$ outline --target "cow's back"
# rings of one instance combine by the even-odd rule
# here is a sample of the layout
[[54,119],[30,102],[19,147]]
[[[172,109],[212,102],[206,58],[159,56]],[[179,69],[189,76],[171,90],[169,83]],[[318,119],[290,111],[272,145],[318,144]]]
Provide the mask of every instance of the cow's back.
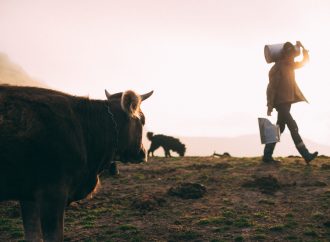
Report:
[[169,136],[163,135],[159,134],[161,135],[154,135],[152,139],[152,143],[153,142],[161,146],[163,146],[169,149],[174,149],[175,151],[177,147],[181,145],[182,145],[180,141],[176,138]]
[[71,107],[72,97],[62,93],[46,89],[17,87],[9,86],[0,86],[0,200],[9,199],[16,199],[24,197],[28,198],[32,195],[30,191],[35,191],[40,186],[46,186],[56,180],[65,179],[65,173],[74,169],[80,159],[76,157],[84,153],[79,149],[83,149],[81,134],[80,128]]

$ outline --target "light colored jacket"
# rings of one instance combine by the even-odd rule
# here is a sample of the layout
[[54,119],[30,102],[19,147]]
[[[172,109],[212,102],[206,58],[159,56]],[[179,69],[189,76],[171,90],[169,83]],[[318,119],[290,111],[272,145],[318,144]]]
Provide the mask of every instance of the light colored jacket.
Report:
[[309,58],[308,52],[304,50],[303,53],[303,59],[301,62],[297,62],[285,60],[281,60],[275,63],[269,72],[269,83],[267,89],[267,105],[269,109],[275,108],[279,105],[285,103],[290,103],[290,104],[302,101],[308,102],[299,88],[296,82],[295,77],[295,69],[299,68],[305,65]]

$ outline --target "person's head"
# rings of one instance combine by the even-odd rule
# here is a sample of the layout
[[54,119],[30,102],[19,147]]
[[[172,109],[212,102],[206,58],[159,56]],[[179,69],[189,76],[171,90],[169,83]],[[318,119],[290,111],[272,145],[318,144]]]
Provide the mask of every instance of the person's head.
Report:
[[292,60],[297,56],[299,55],[299,51],[297,51],[296,47],[291,43],[290,42],[286,42],[283,47],[282,52],[282,59],[285,60]]

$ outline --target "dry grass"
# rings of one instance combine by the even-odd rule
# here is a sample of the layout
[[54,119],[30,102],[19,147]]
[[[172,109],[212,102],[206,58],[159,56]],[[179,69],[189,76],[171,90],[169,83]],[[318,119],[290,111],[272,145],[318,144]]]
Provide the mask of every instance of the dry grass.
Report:
[[[119,165],[120,175],[116,177],[111,177],[105,174],[101,177],[102,187],[98,194],[91,200],[84,200],[73,204],[66,210],[65,229],[65,241],[214,241],[330,241],[330,172],[328,168],[330,164],[330,158],[325,157],[319,158],[308,167],[300,158],[283,158],[281,165],[267,165],[259,163],[260,158],[236,158],[186,157],[184,158],[153,158],[147,164],[133,165]],[[0,241],[19,240],[23,238],[22,225],[20,221],[19,206],[14,202],[2,202],[0,206]],[[169,195],[168,190],[172,187],[185,182],[200,183],[206,187],[206,193],[201,199],[184,199]],[[271,192],[267,192],[269,184],[265,187],[260,187],[257,182],[266,177],[271,177],[270,181],[276,181],[276,189]],[[243,184],[255,184],[255,186],[247,186]]]

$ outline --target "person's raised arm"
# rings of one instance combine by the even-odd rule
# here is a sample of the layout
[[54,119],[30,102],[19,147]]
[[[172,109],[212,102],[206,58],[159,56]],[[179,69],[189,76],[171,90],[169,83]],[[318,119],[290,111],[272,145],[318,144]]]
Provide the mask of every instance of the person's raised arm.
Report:
[[308,49],[307,51],[303,45],[302,45],[300,41],[297,41],[296,43],[297,47],[298,45],[300,49],[300,46],[303,50],[303,60],[299,62],[294,62],[294,67],[295,69],[303,67],[309,60],[309,56]]

